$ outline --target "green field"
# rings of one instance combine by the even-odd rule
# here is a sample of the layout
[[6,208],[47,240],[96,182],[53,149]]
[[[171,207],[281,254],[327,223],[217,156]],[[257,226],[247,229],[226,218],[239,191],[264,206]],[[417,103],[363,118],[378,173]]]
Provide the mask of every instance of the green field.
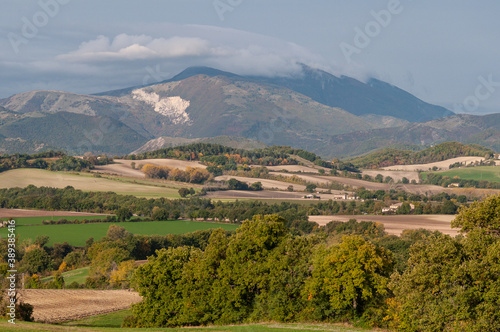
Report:
[[483,180],[493,182],[500,182],[500,167],[496,166],[479,166],[475,167],[471,167],[451,169],[446,171],[432,172],[427,172],[421,173],[424,180],[427,178],[427,174],[430,173],[439,174],[443,176],[447,176],[451,178],[458,177],[465,180],[475,180],[479,181]]
[[[15,230],[21,241],[28,239],[35,240],[38,235],[48,235],[50,239],[48,245],[52,245],[55,243],[61,243],[66,241],[70,244],[76,246],[85,246],[85,242],[88,238],[92,237],[97,240],[105,236],[109,227],[112,223],[94,223],[90,224],[75,224],[51,225],[17,226]],[[233,224],[211,223],[207,222],[185,221],[176,220],[176,221],[131,222],[113,223],[123,227],[130,232],[134,234],[147,235],[160,234],[158,235],[175,234],[182,234],[201,230],[217,228],[222,228],[226,230],[234,230],[239,226]],[[2,228],[0,231],[0,237],[6,237],[7,233],[7,228]]]
[[[85,283],[85,279],[88,277],[89,273],[89,267],[84,267],[77,269],[73,270],[62,273],[62,275],[64,278],[65,284],[68,285],[75,281],[80,284],[81,284]],[[45,282],[49,282],[53,279],[52,275],[51,277],[43,278],[42,281]]]
[[331,324],[292,324],[270,323],[243,325],[219,326],[208,327],[168,328],[120,328],[123,318],[131,314],[131,310],[123,310],[108,314],[95,316],[76,321],[69,322],[56,325],[34,323],[18,322],[14,325],[8,323],[4,320],[0,320],[0,330],[6,332],[29,331],[68,331],[72,332],[95,331],[102,331],[106,332],[123,331],[150,332],[154,331],[163,332],[180,332],[184,331],[197,332],[273,332],[296,331],[313,331],[344,332],[361,332],[372,331],[366,329],[342,326]]
[[[19,217],[13,218],[15,221],[17,226],[34,225],[43,225],[42,222],[44,220],[48,220],[57,221],[61,219],[74,220],[78,220],[103,219],[108,216],[102,215],[95,215],[93,216],[56,216],[34,217]],[[6,220],[9,218],[0,218],[0,220]]]

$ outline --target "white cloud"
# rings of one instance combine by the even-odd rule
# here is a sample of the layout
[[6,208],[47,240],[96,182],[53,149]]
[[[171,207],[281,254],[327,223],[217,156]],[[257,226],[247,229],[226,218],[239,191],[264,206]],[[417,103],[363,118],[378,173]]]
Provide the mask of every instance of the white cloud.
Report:
[[133,66],[135,61],[141,61],[141,67],[147,61],[149,65],[166,61],[177,68],[168,69],[173,72],[179,71],[189,66],[204,65],[244,75],[286,75],[299,70],[298,62],[328,70],[321,58],[302,47],[292,43],[268,36],[227,28],[197,25],[181,25],[169,24],[164,26],[157,26],[155,31],[168,31],[169,37],[153,36],[154,32],[150,31],[145,34],[132,34],[122,33],[112,37],[100,35],[95,39],[81,43],[77,50],[56,56],[56,60],[76,64],[86,64],[97,67],[101,67],[107,63],[114,63],[127,62],[128,67]]
[[63,60],[73,62],[100,62],[105,61],[128,60],[161,59],[188,56],[195,56],[210,55],[211,51],[206,40],[198,38],[188,37],[156,38],[144,35],[136,35],[120,34],[112,40],[108,37],[100,35],[94,40],[82,43],[76,51],[57,56],[57,60]]

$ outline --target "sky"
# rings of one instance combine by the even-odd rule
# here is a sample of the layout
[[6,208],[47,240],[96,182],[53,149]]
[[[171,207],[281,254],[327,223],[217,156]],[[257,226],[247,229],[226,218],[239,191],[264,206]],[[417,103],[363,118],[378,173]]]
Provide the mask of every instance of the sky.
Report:
[[299,62],[339,75],[348,75],[363,81],[373,77],[397,86],[428,102],[444,106],[457,113],[479,114],[500,112],[500,19],[500,2],[492,0],[478,2],[457,0],[429,1],[396,0],[372,1],[323,0],[36,0],[0,0],[0,99],[31,90],[58,90],[87,94],[164,81],[190,66],[209,66],[243,75],[283,76],[297,74]]

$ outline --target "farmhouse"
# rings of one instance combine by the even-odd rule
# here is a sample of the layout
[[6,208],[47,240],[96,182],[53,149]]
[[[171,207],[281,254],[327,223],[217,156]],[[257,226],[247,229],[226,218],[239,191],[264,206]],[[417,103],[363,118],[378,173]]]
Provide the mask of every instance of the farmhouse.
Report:
[[357,198],[357,197],[353,195],[343,194],[334,194],[333,197],[334,200],[356,200]]
[[[388,207],[382,208],[382,213],[395,213],[399,207],[400,207],[404,204],[401,202],[400,203],[396,203],[391,205]],[[414,204],[411,204],[410,202],[410,211],[413,211],[415,208]]]

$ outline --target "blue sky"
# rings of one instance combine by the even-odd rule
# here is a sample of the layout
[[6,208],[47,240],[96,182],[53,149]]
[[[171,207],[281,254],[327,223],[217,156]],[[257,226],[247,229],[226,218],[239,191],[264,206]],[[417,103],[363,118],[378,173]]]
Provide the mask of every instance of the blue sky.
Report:
[[488,0],[479,2],[450,0],[438,1],[388,0],[384,1],[294,0],[109,0],[105,1],[87,0],[0,0],[0,98],[27,91],[44,89],[61,90],[79,93],[93,93],[164,80],[193,65],[206,65],[241,74],[286,75],[297,71],[297,61],[321,68],[337,75],[350,75],[362,80],[375,77],[407,90],[423,100],[445,106],[454,111],[475,114],[500,111],[500,38],[499,1]]

